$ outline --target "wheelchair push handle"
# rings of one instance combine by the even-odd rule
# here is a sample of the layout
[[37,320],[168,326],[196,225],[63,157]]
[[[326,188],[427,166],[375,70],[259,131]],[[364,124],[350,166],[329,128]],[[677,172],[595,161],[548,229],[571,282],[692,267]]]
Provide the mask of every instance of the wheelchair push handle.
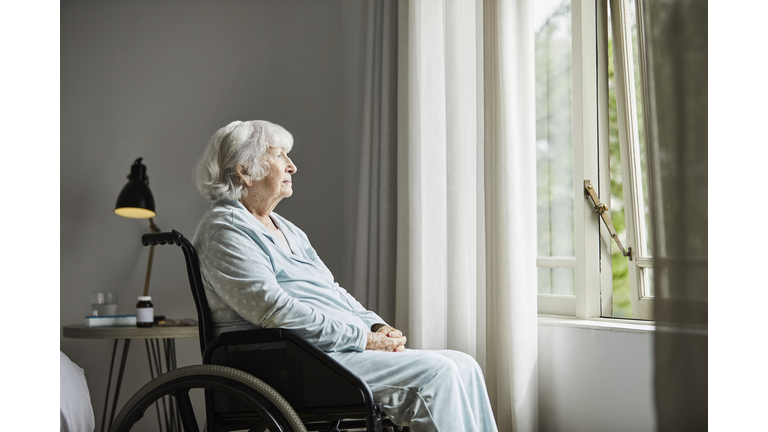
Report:
[[174,244],[180,246],[182,245],[181,239],[184,238],[182,234],[175,230],[172,230],[172,232],[150,233],[142,235],[142,244],[145,246],[153,245],[157,245]]

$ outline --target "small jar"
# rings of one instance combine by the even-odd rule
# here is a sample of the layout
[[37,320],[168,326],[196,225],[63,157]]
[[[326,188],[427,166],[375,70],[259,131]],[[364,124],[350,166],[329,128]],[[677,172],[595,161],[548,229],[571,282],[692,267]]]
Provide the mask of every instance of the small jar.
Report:
[[136,306],[136,327],[152,327],[154,319],[154,310],[153,305],[151,301],[151,296],[138,296],[138,302]]

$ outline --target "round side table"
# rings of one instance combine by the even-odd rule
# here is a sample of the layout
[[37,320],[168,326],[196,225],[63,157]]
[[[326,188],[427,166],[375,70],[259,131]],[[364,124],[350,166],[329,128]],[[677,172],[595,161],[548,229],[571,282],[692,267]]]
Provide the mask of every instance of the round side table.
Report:
[[[119,340],[124,339],[122,354],[113,400],[112,408],[107,428],[110,427],[116,411],[127,356],[131,340],[136,339],[144,339],[149,361],[151,379],[176,368],[176,362],[175,339],[190,338],[199,338],[198,326],[158,326],[139,328],[134,326],[114,327],[87,327],[82,324],[77,325],[68,325],[63,327],[63,337],[81,339],[114,339],[114,343],[108,381],[106,398],[104,404],[104,413],[102,419],[101,431],[104,432],[115,360]],[[170,414],[165,410],[166,425],[171,425],[171,430],[177,430],[180,426],[173,404],[165,404],[166,407],[170,406]],[[158,422],[160,420],[158,410]],[[161,354],[161,344],[163,349]]]

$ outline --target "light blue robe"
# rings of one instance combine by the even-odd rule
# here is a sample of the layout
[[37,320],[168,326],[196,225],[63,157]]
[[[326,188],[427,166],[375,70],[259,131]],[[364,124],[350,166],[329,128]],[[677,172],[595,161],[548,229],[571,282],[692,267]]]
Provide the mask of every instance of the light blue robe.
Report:
[[271,216],[285,236],[292,253],[288,253],[280,245],[280,241],[237,201],[219,201],[202,219],[193,242],[199,256],[202,276],[216,333],[255,328],[285,328],[293,330],[341,363],[369,384],[376,400],[396,424],[410,425],[414,432],[443,431],[497,431],[481,370],[472,357],[460,352],[447,350],[441,351],[406,350],[403,354],[364,350],[372,324],[385,323],[378,315],[366,309],[334,281],[333,275],[320,259],[304,233],[290,222],[273,212]]

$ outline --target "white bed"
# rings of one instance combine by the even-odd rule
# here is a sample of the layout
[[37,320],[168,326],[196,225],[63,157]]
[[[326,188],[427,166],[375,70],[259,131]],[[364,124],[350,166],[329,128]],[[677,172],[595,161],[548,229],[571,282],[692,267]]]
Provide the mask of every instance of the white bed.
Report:
[[73,362],[61,351],[60,358],[60,430],[63,432],[93,432],[95,427],[95,421],[88,388],[83,369]]

